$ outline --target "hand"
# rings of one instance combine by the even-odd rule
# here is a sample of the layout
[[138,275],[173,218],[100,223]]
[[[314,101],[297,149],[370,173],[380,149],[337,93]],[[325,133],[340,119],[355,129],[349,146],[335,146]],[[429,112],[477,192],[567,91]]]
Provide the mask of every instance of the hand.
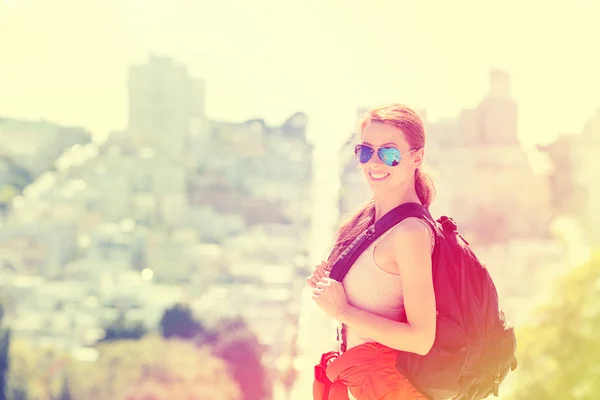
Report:
[[327,261],[322,261],[321,264],[316,266],[315,269],[310,277],[306,279],[306,281],[311,288],[315,289],[317,286],[317,284],[321,279],[330,277],[329,276],[329,271],[325,269],[327,265]]
[[343,310],[348,307],[347,297],[342,283],[327,277],[321,279],[317,284],[315,290],[314,288],[312,297],[320,308],[333,319],[338,319]]

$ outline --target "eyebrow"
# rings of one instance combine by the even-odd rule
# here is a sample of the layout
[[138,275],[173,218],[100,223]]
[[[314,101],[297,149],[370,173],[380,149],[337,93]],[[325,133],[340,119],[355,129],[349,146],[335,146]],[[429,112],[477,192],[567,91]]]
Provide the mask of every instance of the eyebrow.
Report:
[[[391,145],[398,146],[397,144],[392,142],[387,142],[389,143],[385,143],[380,146],[381,147],[388,146],[386,145]],[[362,143],[370,146],[375,147],[375,146],[368,142],[364,142]]]

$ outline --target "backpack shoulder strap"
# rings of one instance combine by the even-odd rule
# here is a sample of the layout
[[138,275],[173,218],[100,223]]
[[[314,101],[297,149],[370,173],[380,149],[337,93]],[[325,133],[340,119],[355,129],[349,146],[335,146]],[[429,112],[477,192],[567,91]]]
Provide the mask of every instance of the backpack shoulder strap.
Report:
[[370,226],[355,239],[337,259],[333,262],[330,274],[331,278],[341,282],[344,278],[360,254],[365,251],[367,247],[387,231],[405,219],[411,217],[416,217],[424,220],[430,224],[433,230],[435,227],[435,223],[426,207],[417,203],[404,203],[391,210]]

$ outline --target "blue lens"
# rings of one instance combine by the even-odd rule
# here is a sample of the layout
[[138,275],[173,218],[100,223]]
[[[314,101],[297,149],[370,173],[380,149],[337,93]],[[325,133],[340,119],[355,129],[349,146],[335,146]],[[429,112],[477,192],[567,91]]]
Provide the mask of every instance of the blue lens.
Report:
[[359,162],[364,164],[370,160],[373,154],[374,150],[374,149],[368,146],[362,145],[358,145],[356,146],[355,147],[355,154]]
[[378,149],[378,157],[387,165],[391,167],[396,166],[400,163],[401,157],[401,153],[397,148],[391,147],[384,147]]

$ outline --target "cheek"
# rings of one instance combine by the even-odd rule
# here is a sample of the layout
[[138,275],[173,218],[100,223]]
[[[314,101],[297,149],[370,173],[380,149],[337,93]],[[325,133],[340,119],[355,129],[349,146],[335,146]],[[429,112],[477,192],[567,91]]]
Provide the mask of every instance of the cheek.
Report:
[[409,167],[408,169],[406,165],[400,165],[396,167],[395,167],[393,171],[391,171],[393,176],[394,180],[399,182],[403,182],[407,180],[411,177],[411,173],[415,173],[412,171],[414,170]]

